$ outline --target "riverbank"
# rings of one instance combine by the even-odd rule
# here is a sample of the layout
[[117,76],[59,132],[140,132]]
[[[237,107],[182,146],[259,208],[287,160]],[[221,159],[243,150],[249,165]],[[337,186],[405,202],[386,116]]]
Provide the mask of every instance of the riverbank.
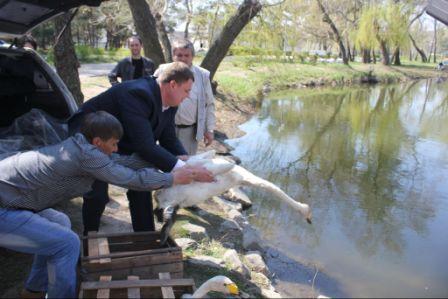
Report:
[[[348,67],[337,64],[329,64],[305,65],[285,63],[269,63],[265,66],[261,63],[248,61],[247,66],[241,64],[245,61],[229,60],[225,61],[215,77],[219,82],[217,102],[217,128],[219,139],[234,138],[244,134],[236,127],[247,120],[256,110],[263,92],[292,88],[300,88],[310,86],[354,84],[363,72],[368,71],[371,66],[355,65]],[[243,247],[243,230],[236,229],[231,236],[220,230],[221,225],[229,218],[229,211],[215,211],[215,200],[201,205],[199,211],[181,210],[181,216],[173,231],[174,238],[184,238],[190,235],[183,227],[187,222],[204,226],[208,237],[195,240],[194,247],[186,248],[184,257],[195,261],[197,256],[209,256],[217,258],[224,255],[233,245],[238,257],[244,261],[249,250]],[[0,297],[16,297],[31,266],[31,256],[8,252],[2,253],[0,261],[2,263]],[[212,268],[210,264],[200,265],[188,262],[185,266],[186,276],[193,277],[198,285],[208,277],[223,273],[235,279],[245,292],[251,294],[260,294],[262,285],[269,287],[266,279],[270,275],[254,275],[257,281],[252,281],[232,268],[225,262],[218,262],[219,268]],[[380,82],[398,82],[414,79],[442,76],[446,77],[446,73],[433,70],[428,66],[422,67],[417,66],[391,67],[391,74],[386,73],[387,68],[376,65],[373,72]],[[130,231],[130,221],[123,190],[113,188],[110,195],[116,200],[109,205],[103,218],[103,229]],[[84,77],[82,81],[83,92],[88,99],[108,88],[109,84],[106,77]],[[81,199],[77,198],[58,207],[69,214],[76,232],[81,234]],[[311,282],[304,286],[300,296],[310,297],[314,295]],[[213,146],[219,152],[225,152],[229,149],[216,141]]]
[[223,61],[215,77],[219,85],[218,89],[222,94],[233,95],[238,98],[245,100],[249,99],[253,100],[259,98],[263,93],[288,89],[325,86],[343,86],[366,83],[395,83],[420,79],[440,77],[448,77],[448,72],[435,70],[435,64],[403,61],[403,66],[385,66],[379,63],[375,64],[366,64],[354,62],[347,66],[340,63],[315,63],[317,64],[283,62],[244,57],[229,57]]

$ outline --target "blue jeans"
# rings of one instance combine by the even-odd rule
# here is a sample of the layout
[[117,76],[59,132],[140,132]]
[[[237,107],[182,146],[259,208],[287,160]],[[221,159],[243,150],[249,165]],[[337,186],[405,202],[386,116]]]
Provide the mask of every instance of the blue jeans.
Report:
[[80,241],[78,237],[70,228],[71,226],[69,218],[64,214],[52,209],[47,209],[37,213],[25,210],[12,210],[0,208],[0,247],[4,247],[12,250],[35,255],[31,271],[27,280],[25,287],[31,291],[43,291],[47,292],[48,298],[74,298],[77,296],[76,291],[76,267],[80,251]]

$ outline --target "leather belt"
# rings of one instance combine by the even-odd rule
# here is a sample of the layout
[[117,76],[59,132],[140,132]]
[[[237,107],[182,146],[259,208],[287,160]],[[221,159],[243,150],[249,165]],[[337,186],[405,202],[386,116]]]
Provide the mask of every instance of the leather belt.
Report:
[[196,125],[196,123],[189,125],[176,125],[178,124],[174,125],[178,128],[186,128],[195,127]]

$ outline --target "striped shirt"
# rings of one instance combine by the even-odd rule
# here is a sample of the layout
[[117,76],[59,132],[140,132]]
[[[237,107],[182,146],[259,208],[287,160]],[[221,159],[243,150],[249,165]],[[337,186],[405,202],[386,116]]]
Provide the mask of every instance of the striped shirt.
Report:
[[90,191],[92,183],[97,179],[126,188],[141,191],[147,191],[171,186],[173,181],[172,175],[168,173],[163,173],[151,168],[149,164],[135,155],[127,156],[114,154],[109,156],[100,151],[97,147],[89,143],[82,134],[77,134],[60,143],[35,150],[16,154],[0,161],[0,207],[4,208],[23,209],[38,211],[48,208],[63,200],[71,199]]

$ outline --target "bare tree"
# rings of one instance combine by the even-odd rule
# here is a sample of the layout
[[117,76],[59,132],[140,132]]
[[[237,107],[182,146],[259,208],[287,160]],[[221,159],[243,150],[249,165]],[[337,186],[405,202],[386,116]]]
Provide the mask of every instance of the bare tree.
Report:
[[425,9],[423,9],[411,20],[408,29],[408,34],[411,41],[414,47],[419,54],[421,58],[421,61],[425,63],[429,60],[428,59],[423,49],[419,48],[415,40],[411,34],[410,32],[410,28],[414,22],[422,16],[425,11]]
[[227,22],[219,35],[210,48],[207,54],[201,64],[202,67],[210,71],[210,79],[212,79],[217,70],[219,65],[224,58],[231,45],[242,30],[262,9],[262,5],[256,0],[243,0],[243,3],[238,8],[236,12]]
[[129,7],[130,7],[136,29],[137,32],[140,36],[142,38],[144,51],[146,56],[152,59],[156,67],[160,64],[166,62],[162,48],[159,42],[159,36],[156,27],[156,22],[154,17],[152,14],[148,4],[145,0],[128,0]]
[[330,17],[325,8],[323,5],[321,0],[316,0],[319,7],[323,15],[323,21],[327,23],[330,27],[334,35],[335,39],[339,46],[342,57],[343,63],[347,65],[348,65],[349,61],[349,59],[344,45],[343,40],[336,26]]
[[184,3],[186,7],[187,12],[186,15],[186,22],[184,32],[184,36],[187,40],[189,36],[189,26],[191,22],[192,16],[192,5],[191,1],[193,0],[184,0]]
[[66,13],[61,16],[56,18],[54,22],[57,35],[66,27],[63,34],[60,36],[58,41],[54,48],[54,61],[57,72],[69,89],[79,106],[83,103],[84,96],[81,90],[81,86],[79,76],[78,69],[80,65],[76,55],[75,48],[73,43],[70,22],[72,17],[71,13]]

